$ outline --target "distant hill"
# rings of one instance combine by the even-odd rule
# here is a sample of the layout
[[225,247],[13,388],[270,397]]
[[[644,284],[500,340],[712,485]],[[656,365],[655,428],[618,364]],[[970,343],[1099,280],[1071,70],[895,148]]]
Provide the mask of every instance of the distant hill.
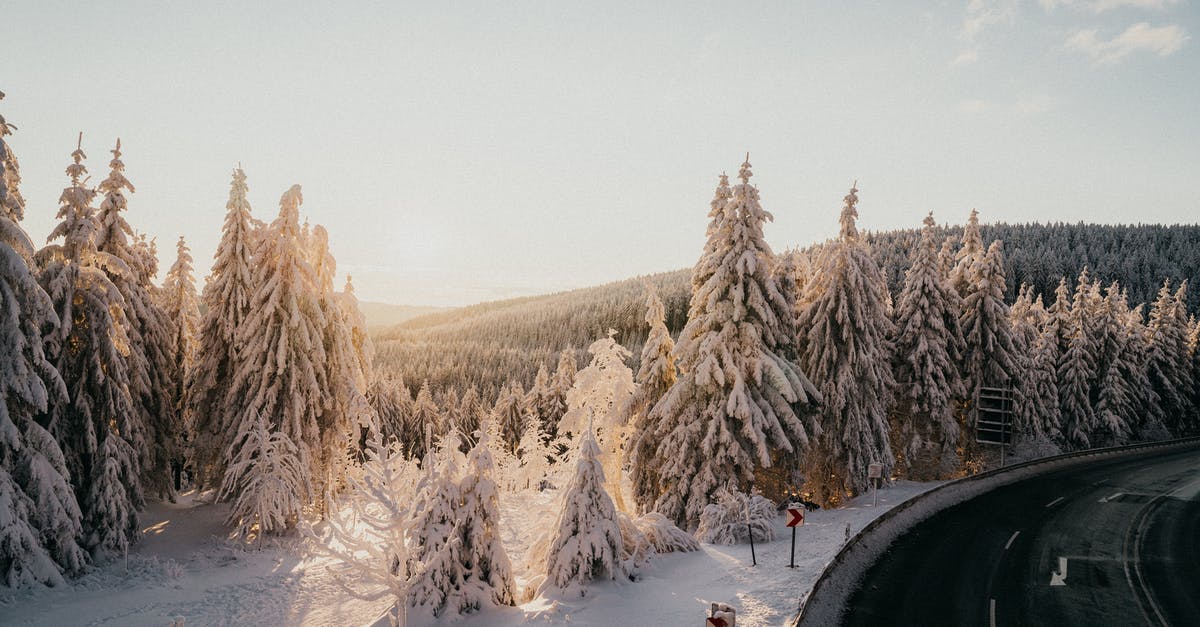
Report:
[[397,305],[365,301],[359,301],[359,308],[365,317],[369,328],[384,328],[393,326],[418,317],[445,311],[448,309],[428,306]]
[[[511,379],[528,387],[540,364],[553,370],[560,350],[573,347],[580,366],[586,362],[585,348],[610,328],[618,330],[617,340],[634,352],[631,366],[635,368],[647,331],[644,321],[644,282],[654,283],[666,307],[668,329],[676,336],[686,322],[690,288],[690,268],[559,293],[491,302],[414,317],[393,327],[374,331],[377,359],[381,369],[400,375],[411,388],[428,379],[434,388],[477,386],[486,399]],[[995,239],[1003,239],[1009,300],[1023,281],[1051,300],[1060,276],[1067,276],[1072,285],[1081,267],[1088,265],[1092,278],[1106,283],[1119,279],[1134,304],[1151,301],[1165,277],[1175,285],[1182,279],[1191,279],[1188,303],[1194,312],[1200,302],[1200,225],[1106,225],[1060,224],[980,225],[985,246]],[[884,267],[893,296],[901,287],[911,248],[920,232],[912,229],[864,233],[876,260]],[[962,227],[940,228],[941,236],[961,239]],[[819,243],[802,250],[812,254]]]

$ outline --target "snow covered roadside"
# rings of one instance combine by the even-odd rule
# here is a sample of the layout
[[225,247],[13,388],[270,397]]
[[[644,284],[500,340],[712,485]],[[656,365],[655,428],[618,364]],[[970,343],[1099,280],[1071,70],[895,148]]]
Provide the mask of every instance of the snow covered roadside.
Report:
[[153,502],[142,516],[143,537],[130,554],[127,571],[122,559],[96,569],[66,587],[17,590],[0,589],[0,625],[76,625],[163,626],[182,616],[186,625],[358,625],[370,623],[386,609],[386,604],[361,602],[346,595],[328,574],[329,559],[300,557],[287,549],[269,547],[261,551],[243,551],[225,539],[229,531],[223,524],[226,505],[194,504],[189,493],[176,504]]
[[[122,559],[95,570],[67,587],[11,591],[0,589],[0,625],[165,625],[182,616],[186,625],[386,625],[387,602],[370,603],[353,599],[338,586],[329,573],[330,559],[299,556],[292,549],[268,548],[261,551],[241,551],[225,540],[224,505],[193,504],[189,495],[176,504],[152,503],[142,517],[145,535],[130,555],[127,573]],[[611,625],[616,616],[631,624],[700,624],[711,601],[725,602],[737,607],[740,626],[783,625],[796,613],[799,601],[844,541],[847,521],[853,534],[884,511],[938,484],[902,482],[879,492],[879,507],[872,508],[869,493],[836,510],[810,512],[797,534],[796,570],[787,568],[791,535],[780,514],[777,541],[755,545],[759,566],[751,568],[749,545],[725,546],[702,545],[700,552],[657,556],[635,582],[593,585],[587,598],[554,601],[538,598],[514,608],[502,608],[444,622],[477,627],[534,624]],[[531,548],[541,531],[555,521],[558,491],[526,491],[503,495],[504,541],[520,588],[529,585],[536,575],[529,567]]]
[[[565,623],[581,626],[623,624],[656,625],[702,624],[711,602],[725,602],[737,608],[739,627],[785,624],[798,612],[799,602],[844,541],[848,522],[851,535],[888,509],[939,484],[902,481],[879,491],[878,506],[872,508],[870,493],[853,500],[838,510],[807,512],[804,526],[797,530],[796,569],[788,569],[791,534],[781,513],[777,540],[754,545],[759,565],[751,567],[750,545],[720,546],[702,544],[699,552],[656,556],[636,582],[593,584],[586,599],[550,601],[538,598],[515,608],[503,608],[464,618],[456,623],[473,627]],[[529,550],[546,518],[553,522],[556,492],[507,494],[501,499],[506,528],[504,539],[520,586],[526,585],[534,575],[527,570]]]

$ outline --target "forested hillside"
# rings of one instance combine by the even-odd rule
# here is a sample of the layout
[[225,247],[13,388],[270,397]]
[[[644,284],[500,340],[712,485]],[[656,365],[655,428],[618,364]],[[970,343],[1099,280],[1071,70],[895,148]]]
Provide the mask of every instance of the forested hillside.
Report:
[[[485,399],[492,399],[500,387],[513,379],[527,388],[541,364],[553,369],[559,351],[572,346],[581,360],[583,348],[612,328],[618,341],[633,351],[635,361],[649,328],[644,324],[644,284],[654,285],[666,308],[666,325],[674,336],[685,325],[690,288],[689,268],[560,293],[485,303],[416,318],[375,334],[378,367],[401,376],[414,390],[427,378],[433,388],[477,386]],[[1133,304],[1152,302],[1165,277],[1176,283],[1187,278],[1193,286],[1200,282],[1200,225],[1002,224],[979,226],[985,246],[998,239],[1004,242],[1008,302],[1012,302],[1022,282],[1051,302],[1060,277],[1072,280],[1086,264],[1092,277],[1102,283],[1119,280]],[[890,292],[895,298],[903,282],[911,250],[920,237],[919,228],[864,234],[874,257],[886,273]],[[956,249],[964,227],[937,227],[939,239],[953,239]],[[1200,289],[1188,293],[1189,311],[1197,311]],[[819,244],[798,251],[800,256],[811,259]]]

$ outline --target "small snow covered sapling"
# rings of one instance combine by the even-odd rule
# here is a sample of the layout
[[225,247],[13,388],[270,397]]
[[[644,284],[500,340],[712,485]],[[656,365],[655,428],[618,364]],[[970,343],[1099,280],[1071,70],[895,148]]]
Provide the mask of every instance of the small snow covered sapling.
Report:
[[611,499],[604,489],[604,471],[599,460],[600,451],[589,426],[579,441],[575,474],[563,496],[562,506],[547,554],[547,577],[539,590],[539,594],[555,589],[576,592],[581,596],[586,595],[586,584],[598,580],[614,580],[627,575],[627,566],[622,558],[624,547],[616,510]]

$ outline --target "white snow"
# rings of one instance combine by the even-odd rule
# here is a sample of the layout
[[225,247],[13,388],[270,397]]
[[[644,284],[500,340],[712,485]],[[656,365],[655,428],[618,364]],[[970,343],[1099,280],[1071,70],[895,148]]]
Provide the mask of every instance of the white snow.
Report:
[[[130,553],[128,571],[120,558],[62,588],[0,589],[0,625],[163,625],[180,616],[187,625],[387,625],[388,600],[368,602],[350,598],[331,576],[338,567],[329,558],[305,556],[286,539],[261,551],[243,551],[225,539],[230,532],[223,524],[228,505],[197,504],[189,492],[175,504],[154,501],[142,516],[143,536]],[[836,510],[808,512],[804,526],[797,529],[796,569],[787,568],[791,535],[780,513],[776,541],[755,544],[758,566],[750,566],[750,545],[717,546],[701,544],[701,551],[655,556],[636,582],[592,582],[587,598],[552,601],[537,597],[519,606],[489,609],[477,615],[445,618],[442,622],[472,627],[567,623],[579,626],[621,623],[654,625],[701,624],[711,602],[725,602],[737,608],[739,626],[779,625],[795,615],[801,598],[845,540],[847,522],[852,535],[884,511],[938,484],[900,482],[879,492],[879,507],[871,507],[870,492]],[[530,563],[533,545],[555,520],[559,490],[529,491],[502,494],[502,538],[511,560],[519,596],[537,581]]]

